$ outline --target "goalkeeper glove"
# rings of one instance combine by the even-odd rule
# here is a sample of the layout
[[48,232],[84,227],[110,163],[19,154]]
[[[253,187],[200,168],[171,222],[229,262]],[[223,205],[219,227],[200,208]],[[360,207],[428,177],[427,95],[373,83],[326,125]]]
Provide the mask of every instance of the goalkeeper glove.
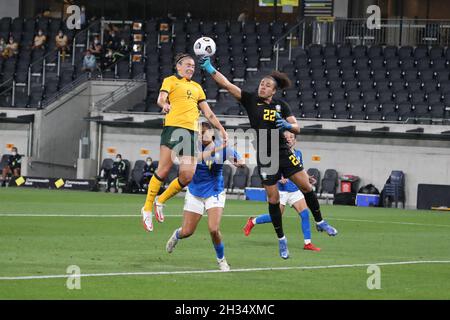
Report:
[[212,65],[209,57],[202,57],[199,61],[201,69],[205,70],[207,72],[212,75],[212,74],[216,73],[216,70]]
[[287,121],[281,117],[281,116],[277,111],[276,116],[277,120],[276,121],[276,127],[280,130],[284,131],[285,130],[291,130],[292,128],[292,124]]

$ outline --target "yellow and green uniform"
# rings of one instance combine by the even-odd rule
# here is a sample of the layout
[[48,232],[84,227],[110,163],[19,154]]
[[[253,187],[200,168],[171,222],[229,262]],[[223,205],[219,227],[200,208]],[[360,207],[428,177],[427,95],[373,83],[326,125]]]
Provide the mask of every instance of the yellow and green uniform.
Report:
[[[198,104],[206,100],[206,96],[201,86],[196,82],[177,75],[173,75],[164,79],[160,91],[167,92],[169,103],[171,107],[169,113],[165,116],[164,128],[161,137],[161,145],[165,145],[171,149],[181,142],[180,136],[185,134],[191,136],[191,148],[195,154],[195,147],[196,135],[199,130],[198,124],[198,120],[200,113],[198,108]],[[178,131],[172,140],[172,135],[177,129]],[[180,131],[180,129],[187,129],[187,132]]]
[[[197,136],[199,129],[198,121],[200,113],[198,108],[198,104],[206,100],[206,96],[201,86],[194,81],[186,79],[177,75],[173,75],[164,79],[160,91],[168,92],[168,98],[170,106],[170,112],[166,115],[160,144],[172,149],[183,141],[183,138],[188,138],[189,148],[190,154],[183,153],[185,145],[178,151],[178,155],[184,155],[195,156],[197,152]],[[154,200],[163,182],[155,173],[149,183],[149,187],[146,200],[144,207],[144,211],[152,211]],[[159,198],[158,202],[163,203],[182,190],[184,186],[180,182],[178,177],[171,182],[167,188]]]
[[197,82],[180,77],[175,74],[164,79],[160,91],[168,92],[168,99],[171,106],[170,112],[166,116],[164,126],[172,126],[184,128],[194,131],[198,131],[198,121],[199,115],[198,104],[201,102],[206,100],[206,96],[201,86]]

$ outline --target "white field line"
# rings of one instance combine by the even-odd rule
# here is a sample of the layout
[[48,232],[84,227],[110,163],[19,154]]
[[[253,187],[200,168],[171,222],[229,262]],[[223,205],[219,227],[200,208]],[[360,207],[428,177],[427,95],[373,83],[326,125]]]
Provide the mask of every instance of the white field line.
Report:
[[[79,277],[105,277],[128,276],[153,276],[162,275],[204,274],[213,273],[222,273],[224,272],[217,269],[212,270],[196,270],[174,271],[161,271],[139,272],[100,273],[96,273],[75,275],[71,274],[53,275],[25,276],[18,276],[0,277],[0,280],[28,280],[45,279],[66,278],[70,277],[74,278]],[[290,270],[310,270],[325,269],[344,268],[367,267],[373,265],[381,266],[402,265],[425,264],[446,264],[450,263],[450,260],[446,260],[442,261],[411,261],[389,262],[370,263],[358,264],[329,265],[315,266],[303,266],[281,267],[250,268],[232,269],[228,272],[246,272],[267,271]]]
[[[0,214],[0,217],[63,217],[86,218],[118,218],[137,217],[141,216],[137,214],[104,214],[106,215],[98,214]],[[450,225],[427,224],[408,222],[383,221],[373,220],[355,219],[337,218],[331,218],[331,220],[342,221],[358,222],[362,222],[382,224],[388,224],[411,225],[421,226],[440,227],[445,227],[450,228]],[[249,217],[249,215],[232,214],[234,215],[223,215],[224,218],[238,218]],[[183,217],[180,214],[174,215],[169,214],[164,216],[169,218],[178,217]],[[287,215],[283,218],[298,218],[294,215]]]

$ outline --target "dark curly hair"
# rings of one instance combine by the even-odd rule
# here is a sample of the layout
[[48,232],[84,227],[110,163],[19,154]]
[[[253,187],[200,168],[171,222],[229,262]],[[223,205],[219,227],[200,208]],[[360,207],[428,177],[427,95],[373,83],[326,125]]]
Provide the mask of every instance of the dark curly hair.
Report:
[[265,77],[266,78],[272,79],[275,82],[277,90],[278,89],[285,89],[290,87],[292,83],[291,82],[287,74],[275,70]]

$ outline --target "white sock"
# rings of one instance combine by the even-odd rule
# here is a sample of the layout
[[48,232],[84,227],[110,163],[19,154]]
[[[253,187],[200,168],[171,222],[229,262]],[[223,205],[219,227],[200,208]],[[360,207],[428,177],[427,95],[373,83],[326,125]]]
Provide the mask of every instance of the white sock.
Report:
[[323,223],[325,221],[323,220],[319,221],[321,222],[316,222],[317,225],[319,225]]
[[287,239],[286,238],[284,235],[282,238],[279,238],[280,241],[283,240]]
[[253,218],[252,221],[254,225],[258,224],[256,222],[256,218]]
[[305,246],[306,245],[307,245],[311,243],[311,240],[309,239],[304,239]]

